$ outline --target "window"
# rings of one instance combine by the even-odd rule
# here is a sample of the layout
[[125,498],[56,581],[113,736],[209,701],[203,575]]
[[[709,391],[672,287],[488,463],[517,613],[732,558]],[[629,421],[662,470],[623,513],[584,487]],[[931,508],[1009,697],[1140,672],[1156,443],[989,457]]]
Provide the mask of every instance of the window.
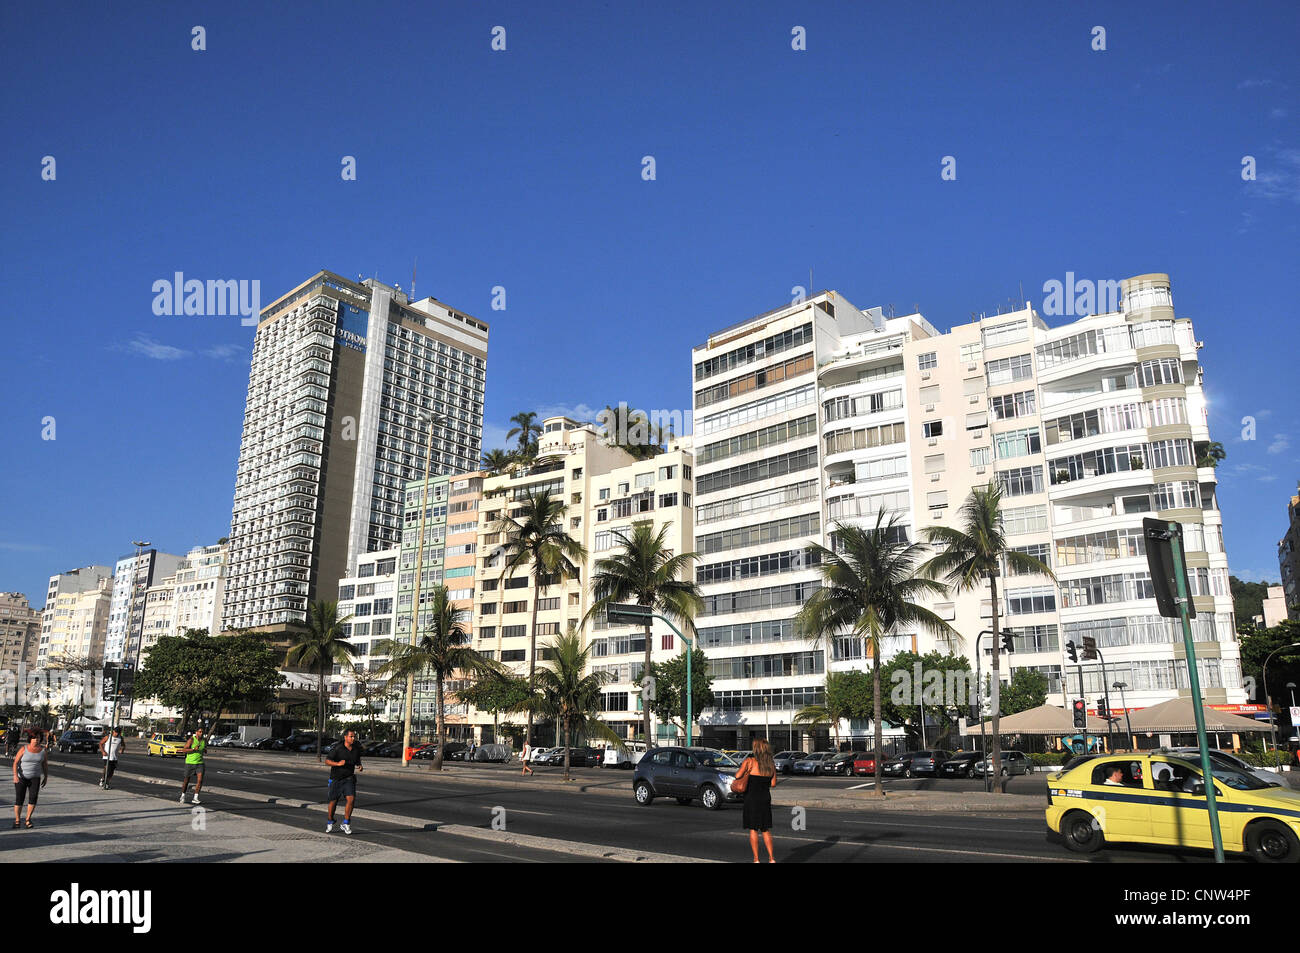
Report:
[[598,499],[601,501],[607,501],[610,496],[610,490],[607,486],[598,490]]
[[984,411],[967,414],[966,419],[966,430],[970,431],[982,429],[988,427],[988,414]]
[[937,352],[926,352],[918,355],[918,366],[920,370],[928,370],[937,367]]
[[1027,354],[1023,354],[988,362],[986,366],[986,375],[990,386],[1022,380],[1032,379],[1033,375],[1032,357]]
[[655,476],[653,471],[635,475],[634,479],[636,488],[640,489],[653,485],[655,481]]
[[923,436],[927,438],[933,438],[941,436],[943,432],[942,420],[933,420],[923,423]]
[[596,522],[603,522],[608,520],[608,508],[601,508],[596,511]]
[[986,385],[984,376],[965,378],[963,382],[963,395],[968,397],[983,395],[986,391]]
[[1002,512],[1005,531],[1008,535],[1047,531],[1048,527],[1047,509],[1044,505],[1016,508],[1003,508]]
[[618,492],[620,496],[627,495],[630,491],[630,484],[626,482],[618,483]]
[[974,448],[970,450],[970,465],[973,467],[986,467],[992,463],[992,447],[982,447],[980,448]]
[[[962,363],[967,364],[975,362],[980,359],[982,352],[981,344],[977,342],[969,344],[961,345],[959,352],[959,358]],[[982,379],[979,379],[982,383]]]
[[1007,593],[1007,604],[1008,614],[1022,614],[1044,612],[1051,612],[1056,610],[1056,596],[1055,589],[1048,586],[1020,589],[1010,589]]
[[1139,378],[1143,387],[1153,386],[1165,384],[1183,384],[1183,378],[1181,361],[1177,359],[1162,359],[1162,360],[1142,362],[1139,366]]
[[1028,326],[1024,319],[1014,321],[985,328],[982,333],[984,347],[989,348],[1028,340]]
[[924,459],[926,474],[932,474],[942,472],[945,468],[945,454],[927,455]]
[[[1029,556],[1037,560],[1050,568],[1050,545],[1046,542],[1024,546],[1012,547],[1012,551]],[[1033,571],[1011,568],[1010,575],[1026,575],[1033,574]]]
[[937,491],[927,493],[927,506],[931,509],[937,509],[946,508],[948,504],[947,495],[947,491]]
[[669,480],[673,479],[676,467],[672,466],[667,466],[665,467],[660,467],[658,471],[658,479],[663,480]]
[[502,650],[500,662],[521,662],[526,660],[526,650],[522,649]]
[[1200,508],[1201,504],[1198,484],[1194,482],[1182,481],[1171,483],[1162,483],[1155,486],[1154,494],[1156,510],[1163,510],[1179,508]]
[[1036,413],[1035,394],[1032,390],[997,396],[990,399],[990,406],[994,419],[1001,420],[1030,415]]
[[661,636],[661,649],[670,651],[674,649],[675,643],[675,636],[671,633],[666,633]]
[[1006,459],[1041,452],[1041,443],[1040,434],[1037,428],[1033,428],[997,434],[993,437],[996,455],[997,459]]
[[1016,496],[1044,492],[1043,472],[1041,467],[1035,466],[1002,471],[996,474],[998,481],[1002,486],[1007,496]]
[[939,385],[935,384],[922,387],[919,393],[919,400],[921,404],[934,404],[938,402],[940,398],[940,389]]

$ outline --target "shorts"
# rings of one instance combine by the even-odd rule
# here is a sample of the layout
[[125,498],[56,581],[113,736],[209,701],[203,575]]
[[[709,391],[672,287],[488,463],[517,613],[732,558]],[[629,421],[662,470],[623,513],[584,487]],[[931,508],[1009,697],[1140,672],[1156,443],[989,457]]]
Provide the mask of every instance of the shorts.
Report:
[[20,775],[19,783],[15,784],[15,806],[20,807],[24,804],[24,799],[29,805],[36,806],[42,778],[38,777],[29,779]]
[[334,801],[348,797],[355,797],[356,791],[356,779],[354,775],[349,777],[337,779],[331,779],[329,783],[329,788],[328,801]]
[[192,764],[187,763],[185,766],[185,781],[189,780],[197,775],[201,776],[204,770],[204,763]]

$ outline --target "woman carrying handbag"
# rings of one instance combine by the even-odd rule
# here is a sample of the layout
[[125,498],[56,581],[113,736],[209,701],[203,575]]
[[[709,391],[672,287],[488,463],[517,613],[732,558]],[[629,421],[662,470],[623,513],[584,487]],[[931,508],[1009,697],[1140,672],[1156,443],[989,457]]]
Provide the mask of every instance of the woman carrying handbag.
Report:
[[748,831],[754,863],[759,863],[758,838],[760,831],[769,857],[769,863],[775,863],[771,831],[772,824],[771,789],[776,783],[777,777],[770,745],[765,739],[754,738],[751,755],[745,758],[733,781],[732,790],[744,796],[743,825]]

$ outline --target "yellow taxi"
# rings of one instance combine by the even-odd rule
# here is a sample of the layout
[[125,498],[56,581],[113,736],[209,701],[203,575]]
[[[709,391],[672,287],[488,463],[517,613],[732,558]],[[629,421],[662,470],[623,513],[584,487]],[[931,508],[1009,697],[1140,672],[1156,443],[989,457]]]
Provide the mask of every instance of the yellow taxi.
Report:
[[176,734],[167,734],[155,733],[150,737],[147,747],[147,753],[150,757],[155,754],[166,756],[177,757],[186,745],[186,740],[183,736]]
[[[1213,849],[1202,771],[1198,763],[1173,755],[1119,754],[1093,756],[1048,776],[1048,805],[1045,818],[1050,831],[1061,834],[1067,849],[1083,854],[1099,850],[1106,842],[1146,844],[1203,849]],[[1300,862],[1300,791],[1270,786],[1248,773],[1217,763],[1212,768],[1220,830],[1225,851],[1246,853],[1263,862]]]

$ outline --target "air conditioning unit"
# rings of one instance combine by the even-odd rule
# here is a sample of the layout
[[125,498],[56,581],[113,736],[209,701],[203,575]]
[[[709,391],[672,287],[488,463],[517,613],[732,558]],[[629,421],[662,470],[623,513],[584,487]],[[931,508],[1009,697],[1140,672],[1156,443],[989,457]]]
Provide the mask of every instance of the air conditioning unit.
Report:
[[935,408],[935,404],[928,404],[924,406],[926,412],[933,412]]
[[930,482],[938,482],[941,477],[941,473],[935,473],[930,476]]
[[979,399],[979,395],[971,395],[968,402],[972,404],[978,403]]
[[938,438],[929,438],[927,441],[927,445],[932,447],[938,445]]
[[977,369],[978,365],[973,363],[972,364],[968,364],[966,369],[969,371],[973,371]]

